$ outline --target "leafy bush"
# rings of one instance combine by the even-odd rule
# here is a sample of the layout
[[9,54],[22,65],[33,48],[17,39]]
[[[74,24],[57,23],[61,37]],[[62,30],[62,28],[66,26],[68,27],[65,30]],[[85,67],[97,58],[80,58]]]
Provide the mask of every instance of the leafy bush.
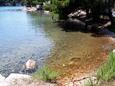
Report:
[[51,9],[51,5],[46,3],[44,6],[44,10],[51,11],[53,11]]
[[106,63],[98,70],[97,75],[98,78],[104,80],[108,81],[109,80],[113,78],[114,76],[115,78],[115,53],[110,53],[109,56],[108,62]]
[[59,73],[47,67],[44,67],[42,68],[33,74],[33,76],[35,79],[39,79],[49,82],[55,83],[56,81],[56,79],[59,75]]

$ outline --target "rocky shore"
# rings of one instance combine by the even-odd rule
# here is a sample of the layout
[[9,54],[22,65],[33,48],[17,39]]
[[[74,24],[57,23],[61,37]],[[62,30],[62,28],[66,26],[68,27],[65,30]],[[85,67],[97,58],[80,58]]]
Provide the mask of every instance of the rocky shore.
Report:
[[35,7],[25,7],[21,10],[23,11],[30,12],[41,12],[46,15],[50,15],[50,11],[46,10],[39,10]]
[[4,76],[0,75],[0,86],[84,86],[85,82],[90,79],[94,81],[95,83],[96,81],[96,77],[95,77],[91,75],[86,75],[84,76],[79,78],[75,78],[75,76],[70,82],[69,80],[68,82],[69,78],[66,83],[62,82],[61,83],[57,82],[57,84],[54,84],[46,82],[39,80],[35,80],[31,77],[33,76],[23,74],[19,74],[14,73],[10,74],[6,79]]

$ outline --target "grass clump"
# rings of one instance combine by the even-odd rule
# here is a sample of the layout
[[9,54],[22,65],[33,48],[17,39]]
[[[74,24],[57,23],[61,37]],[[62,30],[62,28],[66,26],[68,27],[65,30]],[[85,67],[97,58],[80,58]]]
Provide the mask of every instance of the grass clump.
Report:
[[90,79],[86,81],[85,86],[97,86],[95,85],[94,85],[93,81]]
[[56,81],[56,79],[59,75],[59,73],[49,68],[44,66],[45,67],[43,67],[39,70],[33,74],[33,76],[35,79],[39,79],[45,81],[55,83]]
[[107,63],[106,63],[98,70],[97,75],[97,76],[99,79],[107,81],[113,78],[114,76],[115,78],[115,53],[111,52],[109,55],[109,59],[108,59]]

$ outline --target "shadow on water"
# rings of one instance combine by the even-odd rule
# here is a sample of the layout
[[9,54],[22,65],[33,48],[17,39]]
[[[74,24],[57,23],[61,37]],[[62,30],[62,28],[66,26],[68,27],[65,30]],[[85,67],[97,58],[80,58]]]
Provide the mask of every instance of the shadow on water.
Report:
[[82,22],[78,20],[79,21],[76,21],[68,19],[69,20],[61,21],[57,22],[58,24],[62,29],[62,31],[71,32],[80,32],[87,33],[91,33],[91,36],[96,37],[113,37],[114,38],[115,37],[115,33],[110,31],[108,27],[106,28],[104,28],[100,29],[102,28],[98,28],[95,26],[90,26],[90,27],[86,29],[85,27],[85,23]]
[[60,21],[59,20],[58,25],[64,29],[61,30],[68,32],[77,32],[90,33],[98,33],[99,31],[100,30],[95,27],[97,26],[91,26],[91,25],[87,28],[85,28],[85,23],[77,19],[69,19],[64,21]]

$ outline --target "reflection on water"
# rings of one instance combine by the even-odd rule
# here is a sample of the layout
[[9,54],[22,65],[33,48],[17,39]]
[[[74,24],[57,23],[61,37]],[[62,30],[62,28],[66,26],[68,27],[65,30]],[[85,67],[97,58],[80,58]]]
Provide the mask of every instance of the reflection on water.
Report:
[[[49,55],[51,49],[53,45],[52,43],[53,43],[47,36],[47,35],[44,30],[44,24],[42,23],[43,19],[44,18],[35,14],[32,14],[21,11],[18,10],[22,8],[18,7],[0,7],[0,73],[3,73],[1,74],[6,75],[12,72],[19,72],[21,69],[23,63],[32,56],[33,58],[39,62],[39,65],[43,64],[42,63],[41,59],[42,60]],[[16,11],[17,9],[18,11]]]
[[0,12],[2,11],[6,12],[4,11],[23,11],[21,10],[25,7],[17,7],[7,6],[9,7],[5,6],[7,7],[0,7]]

